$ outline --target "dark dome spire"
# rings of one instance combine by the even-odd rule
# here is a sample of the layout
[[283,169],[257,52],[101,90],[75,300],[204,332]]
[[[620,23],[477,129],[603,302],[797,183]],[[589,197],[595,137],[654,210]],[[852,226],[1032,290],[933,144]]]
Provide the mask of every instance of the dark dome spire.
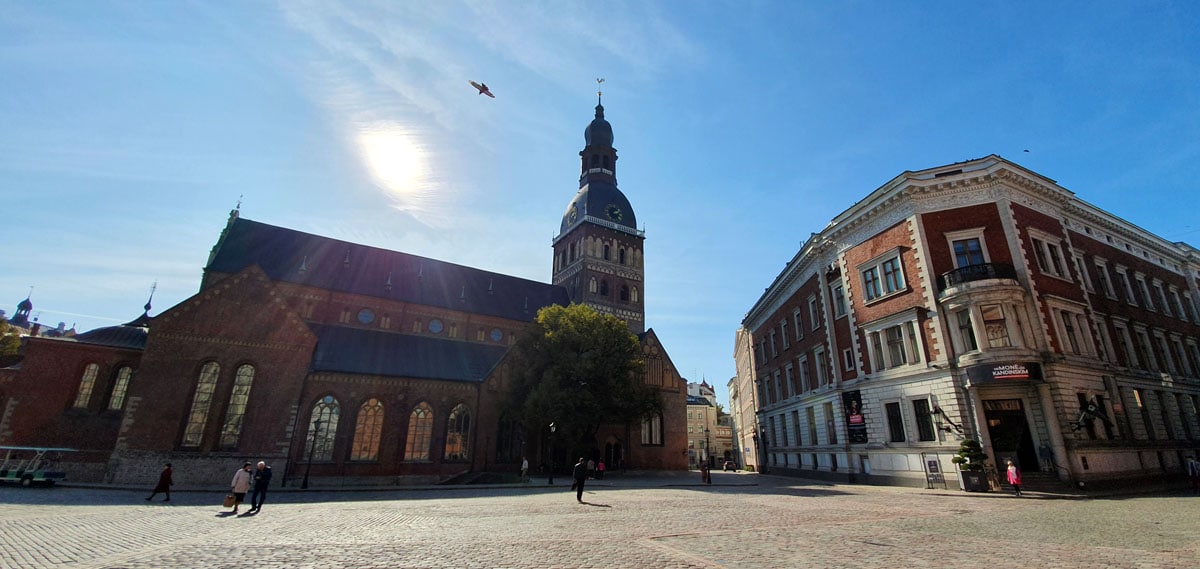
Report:
[[584,134],[585,140],[585,145],[589,147],[612,147],[614,138],[612,128],[608,122],[604,117],[604,107],[599,103],[595,108],[595,118],[587,127]]

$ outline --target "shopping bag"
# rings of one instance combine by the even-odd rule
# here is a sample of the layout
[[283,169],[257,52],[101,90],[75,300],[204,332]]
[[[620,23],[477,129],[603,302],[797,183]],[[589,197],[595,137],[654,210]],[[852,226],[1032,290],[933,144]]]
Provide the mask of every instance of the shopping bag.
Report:
[[235,496],[232,494],[227,494],[224,499],[223,507],[231,507],[235,506],[236,500]]

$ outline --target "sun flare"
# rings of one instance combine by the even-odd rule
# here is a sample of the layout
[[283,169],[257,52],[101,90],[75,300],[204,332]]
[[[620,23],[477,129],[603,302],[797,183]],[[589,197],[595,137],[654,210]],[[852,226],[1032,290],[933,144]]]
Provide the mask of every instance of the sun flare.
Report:
[[411,134],[393,126],[365,130],[360,133],[358,141],[365,161],[377,183],[394,197],[400,200],[418,198],[421,192],[421,186],[426,175],[426,159],[423,152]]

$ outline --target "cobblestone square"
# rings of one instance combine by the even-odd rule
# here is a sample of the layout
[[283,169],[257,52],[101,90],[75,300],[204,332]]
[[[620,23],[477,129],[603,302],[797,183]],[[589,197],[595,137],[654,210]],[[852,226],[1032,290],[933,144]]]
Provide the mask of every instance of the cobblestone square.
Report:
[[68,568],[217,568],[584,567],[588,568],[789,567],[1173,567],[1193,566],[1200,546],[1200,517],[1195,514],[1197,498],[1181,492],[1097,498],[976,494],[945,490],[837,485],[751,474],[714,473],[714,485],[702,487],[693,476],[669,475],[618,478],[590,482],[582,504],[577,503],[566,478],[547,488],[543,478],[526,487],[332,491],[274,491],[259,515],[230,516],[220,506],[222,492],[174,492],[171,502],[146,502],[141,490],[60,487],[49,489],[0,487],[0,567],[17,569]]

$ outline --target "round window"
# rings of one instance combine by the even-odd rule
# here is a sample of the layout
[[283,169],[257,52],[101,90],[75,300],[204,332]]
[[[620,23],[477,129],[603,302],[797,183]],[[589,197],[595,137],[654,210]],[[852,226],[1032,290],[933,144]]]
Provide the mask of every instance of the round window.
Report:
[[360,323],[365,324],[369,324],[373,321],[375,317],[372,310],[365,308],[360,310],[357,316]]
[[499,342],[503,339],[503,332],[498,328],[493,328],[490,333],[490,337],[492,341]]
[[438,319],[432,319],[429,323],[429,331],[436,334],[440,333],[443,329],[443,323]]

